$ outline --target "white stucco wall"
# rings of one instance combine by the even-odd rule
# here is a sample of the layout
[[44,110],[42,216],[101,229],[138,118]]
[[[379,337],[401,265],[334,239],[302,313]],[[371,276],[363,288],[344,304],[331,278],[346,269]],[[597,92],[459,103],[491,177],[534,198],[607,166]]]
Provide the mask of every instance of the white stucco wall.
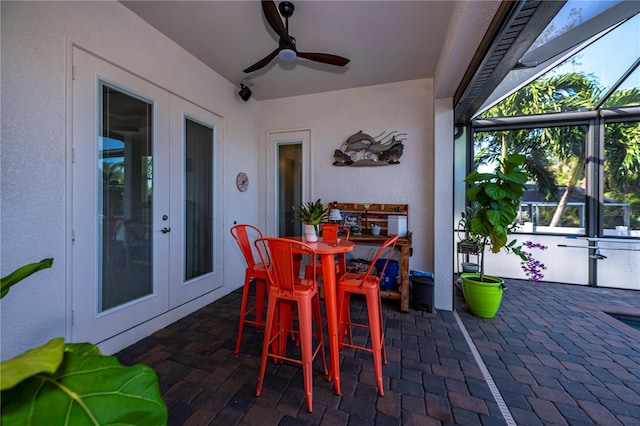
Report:
[[[266,156],[266,143],[269,132],[290,130],[309,129],[311,133],[312,183],[310,201],[320,198],[326,203],[333,201],[402,204],[409,204],[409,229],[413,234],[413,255],[410,260],[410,268],[431,271],[433,267],[433,205],[434,201],[433,172],[434,163],[433,146],[433,87],[431,79],[409,81],[265,101],[258,103],[258,134],[261,156]],[[374,137],[385,131],[396,131],[407,134],[402,157],[399,164],[379,167],[357,167],[333,166],[333,154],[347,138],[360,130]],[[266,194],[266,164],[260,162],[261,194]],[[265,199],[261,195],[260,202],[261,210],[265,205]]]
[[[1,302],[1,358],[6,359],[54,337],[67,335],[70,327],[69,296],[69,246],[68,211],[70,192],[68,186],[69,142],[69,92],[70,76],[68,54],[73,43],[158,85],[224,117],[224,161],[225,165],[224,226],[227,230],[234,221],[255,223],[257,219],[257,189],[255,185],[241,195],[235,188],[235,176],[239,170],[256,170],[258,160],[256,150],[256,101],[243,102],[237,95],[238,88],[221,77],[117,2],[13,2],[1,1],[2,98],[1,103],[1,272],[3,276],[24,264],[50,257],[55,258],[53,268],[38,273],[14,288]],[[226,249],[225,266],[225,292],[241,286],[244,271],[243,260],[234,252]],[[123,337],[106,352],[128,344],[148,333],[149,329]],[[184,308],[147,327],[160,327],[184,314]],[[233,246],[230,235],[225,231],[225,247]]]

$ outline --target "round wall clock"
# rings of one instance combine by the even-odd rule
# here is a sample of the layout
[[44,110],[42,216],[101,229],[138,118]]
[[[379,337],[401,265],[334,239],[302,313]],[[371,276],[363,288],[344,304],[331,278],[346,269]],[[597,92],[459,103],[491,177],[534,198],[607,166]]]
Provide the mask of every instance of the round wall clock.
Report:
[[240,192],[244,192],[248,189],[249,183],[248,177],[246,173],[243,172],[239,172],[236,178],[236,184],[237,188]]

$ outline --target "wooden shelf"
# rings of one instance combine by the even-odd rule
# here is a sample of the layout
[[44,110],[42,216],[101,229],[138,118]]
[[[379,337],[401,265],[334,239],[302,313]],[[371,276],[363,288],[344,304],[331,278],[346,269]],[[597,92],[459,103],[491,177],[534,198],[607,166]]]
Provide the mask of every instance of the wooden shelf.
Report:
[[[407,229],[409,229],[409,223],[408,214],[409,206],[406,204],[382,204],[366,203],[338,202],[337,205],[341,213],[353,213],[362,214],[361,219],[361,233],[358,235],[352,233],[349,239],[355,243],[378,245],[382,245],[388,237],[388,216],[407,216]],[[411,255],[411,233],[407,231],[407,235],[399,238],[395,247],[400,251],[400,263],[399,267],[400,281],[398,291],[381,290],[381,297],[394,300],[400,300],[400,310],[404,312],[409,312],[409,258]],[[372,235],[370,226],[374,224],[381,227],[380,235]],[[332,201],[327,207],[332,208],[334,203]]]

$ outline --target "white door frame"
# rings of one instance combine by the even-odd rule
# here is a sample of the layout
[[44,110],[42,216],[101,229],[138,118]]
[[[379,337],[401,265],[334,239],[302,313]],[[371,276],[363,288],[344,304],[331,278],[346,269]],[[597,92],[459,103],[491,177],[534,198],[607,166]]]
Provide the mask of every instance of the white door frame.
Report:
[[266,230],[266,235],[277,235],[277,218],[279,214],[277,202],[278,174],[278,166],[276,153],[278,146],[286,144],[297,143],[302,143],[302,197],[303,201],[311,200],[313,194],[312,181],[311,177],[312,173],[311,150],[311,129],[301,129],[303,130],[280,131],[268,132],[267,157],[267,207],[266,211],[267,215],[266,220],[267,225]]

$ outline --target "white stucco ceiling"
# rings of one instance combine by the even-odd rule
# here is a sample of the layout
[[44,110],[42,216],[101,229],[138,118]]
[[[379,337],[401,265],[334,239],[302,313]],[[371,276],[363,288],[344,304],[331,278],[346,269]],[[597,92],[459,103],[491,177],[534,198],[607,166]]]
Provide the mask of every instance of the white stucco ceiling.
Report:
[[[472,55],[499,1],[300,1],[294,1],[295,11],[289,22],[289,34],[296,38],[298,51],[329,53],[349,58],[351,62],[346,67],[336,67],[299,58],[292,63],[284,63],[276,58],[263,69],[247,74],[242,71],[274,50],[278,45],[278,38],[266,21],[259,1],[122,1],[124,5],[228,80],[238,85],[244,80],[250,81],[254,99],[262,100],[408,80],[435,77],[439,58],[450,63],[452,52],[442,52],[449,46],[475,46],[464,55]],[[475,9],[481,11],[475,26],[456,27],[462,4],[475,3]]]

